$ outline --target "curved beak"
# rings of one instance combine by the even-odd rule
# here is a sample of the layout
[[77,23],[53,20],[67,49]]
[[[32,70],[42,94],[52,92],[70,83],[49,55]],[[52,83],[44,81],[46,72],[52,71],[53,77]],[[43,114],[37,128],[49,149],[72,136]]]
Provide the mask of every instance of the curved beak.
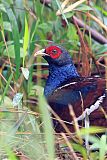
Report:
[[34,57],[39,56],[37,55],[45,56],[49,56],[49,55],[45,53],[45,49],[41,49],[43,50],[40,50],[34,53]]

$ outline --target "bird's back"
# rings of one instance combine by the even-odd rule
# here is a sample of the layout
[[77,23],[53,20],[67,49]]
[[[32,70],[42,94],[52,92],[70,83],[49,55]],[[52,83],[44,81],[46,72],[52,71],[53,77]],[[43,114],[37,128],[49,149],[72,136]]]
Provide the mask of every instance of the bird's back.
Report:
[[[55,90],[52,95],[48,97],[48,101],[53,110],[59,115],[62,120],[70,122],[72,121],[72,118],[70,114],[69,115],[69,110],[68,106],[70,103],[73,107],[74,112],[76,116],[79,120],[80,125],[81,123],[81,122],[84,118],[85,113],[87,108],[89,108],[88,111],[91,114],[89,115],[90,119],[91,125],[102,126],[107,127],[107,120],[105,116],[107,113],[107,96],[105,88],[106,88],[106,84],[105,79],[99,78],[90,78],[76,77],[78,78],[71,79],[67,81],[62,84]],[[56,125],[58,129],[55,130],[61,130],[61,128],[59,128],[59,123],[56,123]],[[71,131],[72,129],[72,124],[71,126]],[[102,110],[101,108],[102,105]]]

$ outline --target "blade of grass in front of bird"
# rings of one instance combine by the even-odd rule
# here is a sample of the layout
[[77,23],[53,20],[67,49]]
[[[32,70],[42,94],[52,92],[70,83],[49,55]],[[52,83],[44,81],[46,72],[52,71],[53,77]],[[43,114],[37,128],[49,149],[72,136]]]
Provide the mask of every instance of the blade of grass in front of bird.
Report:
[[32,128],[33,131],[39,133],[40,133],[39,125],[38,125],[37,121],[36,121],[34,116],[28,114],[29,122],[31,124]]
[[53,133],[52,122],[50,116],[50,114],[48,110],[48,104],[46,102],[45,98],[41,95],[39,95],[39,104],[40,110],[42,114],[42,118],[44,125],[44,129],[46,142],[48,155],[48,159],[50,160],[54,160],[55,158],[55,154],[54,141],[54,137]]

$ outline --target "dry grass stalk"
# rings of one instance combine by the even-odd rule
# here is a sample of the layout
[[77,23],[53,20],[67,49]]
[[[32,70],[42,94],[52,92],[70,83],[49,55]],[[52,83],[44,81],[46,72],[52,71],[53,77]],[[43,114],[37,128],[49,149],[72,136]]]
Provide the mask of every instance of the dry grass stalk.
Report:
[[54,111],[50,106],[49,108],[50,112],[52,113],[57,120],[62,126],[69,135],[71,135],[71,132],[70,131],[63,121]]
[[76,119],[75,112],[74,114],[73,108],[70,104],[69,106],[70,114],[73,120],[74,124],[75,130],[77,134],[79,141],[80,144],[83,144],[83,141],[79,133],[80,133],[80,131],[77,120]]
[[[78,140],[74,137],[72,135],[72,134],[69,129],[64,122],[54,111],[50,106],[49,109],[52,114],[53,114],[56,119],[62,126],[65,130],[68,136],[69,134],[70,136],[73,140],[78,143]],[[72,137],[71,137],[71,136],[72,136]]]
[[64,139],[66,143],[69,148],[72,155],[72,160],[78,160],[78,158],[70,143],[67,137],[64,133],[61,133],[61,134]]
[[70,0],[65,0],[61,5],[61,9],[63,10]]
[[[70,5],[66,8],[65,9],[63,8],[67,5],[68,1],[64,1],[61,6],[61,10],[60,8],[56,13],[57,17],[58,16],[62,14],[63,11],[63,13],[67,13],[71,11],[81,4],[82,3],[86,1],[87,0],[80,0],[76,2],[75,3]],[[65,3],[64,4],[64,2],[65,2]]]
[[[6,82],[6,85],[8,83],[4,76],[0,73],[0,77]],[[15,92],[15,91],[10,84],[9,87],[12,91],[14,94]]]
[[96,22],[107,32],[107,26],[102,23],[100,19],[99,19],[93,15],[89,13],[88,12],[88,16],[94,20]]

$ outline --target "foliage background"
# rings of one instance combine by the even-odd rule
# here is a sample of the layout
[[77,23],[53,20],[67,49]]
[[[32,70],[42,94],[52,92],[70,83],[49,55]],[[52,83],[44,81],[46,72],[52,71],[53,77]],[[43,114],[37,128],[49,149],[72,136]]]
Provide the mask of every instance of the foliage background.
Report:
[[[99,74],[104,76],[106,63],[107,41],[106,42],[107,34],[107,2],[98,0],[96,1],[85,1],[73,9],[59,16],[55,14],[61,7],[62,1],[58,0],[53,1],[49,0],[42,1],[36,0],[1,0],[0,3],[0,147],[0,155],[2,159],[7,157],[12,160],[16,159],[16,154],[19,158],[34,159],[44,159],[54,159],[55,155],[55,147],[54,149],[55,139],[59,142],[60,145],[65,146],[65,143],[61,144],[58,136],[54,137],[53,134],[51,118],[47,105],[44,99],[40,94],[43,93],[43,89],[48,72],[48,66],[44,60],[39,57],[34,59],[34,53],[38,50],[43,48],[51,42],[62,45],[68,49],[80,74],[84,76]],[[91,158],[96,159],[104,159],[105,153],[107,150],[107,146],[105,142],[106,137],[104,134],[100,139],[96,136],[89,138],[94,146],[99,151],[90,153]],[[85,24],[87,24],[89,27],[103,36],[104,41],[99,43],[98,39],[93,39],[90,30],[88,36],[85,32],[85,25],[83,29],[78,29],[76,25],[72,19],[74,15]],[[80,144],[76,144],[69,140],[69,144],[73,150],[81,152],[83,159],[88,159],[86,149]],[[71,1],[68,1],[67,8],[71,5]],[[96,38],[100,37],[95,31]],[[78,1],[73,0],[72,4],[74,4]],[[90,132],[95,132],[95,130],[90,129]],[[105,57],[105,63],[103,62]],[[64,137],[62,134],[62,140]],[[70,149],[70,154],[72,155]]]

